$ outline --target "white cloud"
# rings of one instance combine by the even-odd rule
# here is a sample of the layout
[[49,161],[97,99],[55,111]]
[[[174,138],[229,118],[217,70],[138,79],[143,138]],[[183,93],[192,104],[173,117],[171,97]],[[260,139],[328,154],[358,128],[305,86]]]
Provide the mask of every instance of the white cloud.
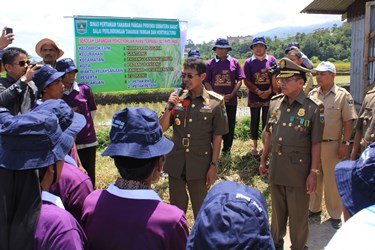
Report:
[[44,0],[34,1],[20,0],[16,2],[7,1],[2,4],[0,27],[7,25],[13,28],[16,35],[13,45],[26,49],[31,55],[35,55],[35,44],[42,38],[49,37],[58,40],[65,53],[64,57],[74,57],[74,40],[73,19],[63,17],[76,15],[136,17],[178,19],[188,21],[188,39],[192,39],[195,43],[208,42],[220,37],[243,35],[250,35],[273,28],[289,26],[303,26],[322,23],[334,20],[340,20],[340,16],[300,14],[301,10],[313,0],[286,0],[282,1],[274,0],[251,1],[241,0],[234,1],[222,0],[161,0],[157,1],[147,0],[79,0],[51,1]]

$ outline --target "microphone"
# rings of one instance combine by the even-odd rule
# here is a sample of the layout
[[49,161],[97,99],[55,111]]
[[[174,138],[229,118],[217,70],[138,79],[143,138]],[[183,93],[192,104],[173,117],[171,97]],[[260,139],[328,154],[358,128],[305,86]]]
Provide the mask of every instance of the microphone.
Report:
[[[185,85],[183,81],[182,82],[182,83],[178,89],[176,90],[177,94],[179,97],[183,94],[185,87]],[[169,111],[171,111],[175,105],[173,103],[169,103],[168,108]]]

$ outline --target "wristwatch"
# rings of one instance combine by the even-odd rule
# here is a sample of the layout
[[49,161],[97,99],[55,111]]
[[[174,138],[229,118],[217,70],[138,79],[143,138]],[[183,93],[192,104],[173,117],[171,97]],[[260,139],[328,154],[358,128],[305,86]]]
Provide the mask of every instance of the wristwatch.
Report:
[[343,144],[347,145],[348,147],[350,145],[350,141],[343,140],[342,143]]
[[22,82],[27,83],[28,81],[27,77],[25,75],[21,77],[20,80]]
[[313,172],[317,175],[321,174],[320,173],[319,169],[311,169],[311,172]]
[[210,164],[211,167],[212,165],[216,167],[219,167],[220,163],[219,162],[215,162],[211,161]]

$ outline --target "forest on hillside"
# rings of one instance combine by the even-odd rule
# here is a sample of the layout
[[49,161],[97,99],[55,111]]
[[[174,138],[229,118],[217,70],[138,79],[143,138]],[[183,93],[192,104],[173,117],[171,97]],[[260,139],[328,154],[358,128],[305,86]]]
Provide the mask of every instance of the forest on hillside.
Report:
[[[346,22],[340,26],[334,25],[330,28],[324,28],[318,29],[311,33],[307,34],[298,32],[293,36],[288,37],[287,39],[281,39],[276,36],[274,37],[265,37],[267,44],[267,53],[273,55],[277,58],[281,58],[285,56],[284,51],[289,42],[294,41],[298,42],[300,44],[302,52],[308,56],[313,62],[327,60],[332,62],[340,60],[339,61],[350,62],[351,30],[351,24]],[[186,52],[192,49],[198,49],[200,52],[203,59],[208,59],[214,56],[212,49],[215,43],[215,39],[209,42],[204,42],[201,44],[195,44],[192,40],[188,39],[185,48]],[[230,44],[232,48],[230,55],[240,59],[247,58],[252,55],[252,51],[250,49],[251,41],[247,41],[245,42],[233,42]]]

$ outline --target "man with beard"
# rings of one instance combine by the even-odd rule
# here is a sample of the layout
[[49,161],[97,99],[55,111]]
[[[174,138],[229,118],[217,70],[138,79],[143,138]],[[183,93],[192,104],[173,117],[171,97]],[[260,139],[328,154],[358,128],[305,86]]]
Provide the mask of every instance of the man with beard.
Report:
[[6,74],[6,78],[0,78],[0,106],[7,108],[13,116],[30,111],[35,106],[37,95],[37,89],[32,79],[33,75],[39,67],[38,65],[33,67],[30,63],[27,52],[21,48],[15,47],[9,47],[3,51],[2,60]]

